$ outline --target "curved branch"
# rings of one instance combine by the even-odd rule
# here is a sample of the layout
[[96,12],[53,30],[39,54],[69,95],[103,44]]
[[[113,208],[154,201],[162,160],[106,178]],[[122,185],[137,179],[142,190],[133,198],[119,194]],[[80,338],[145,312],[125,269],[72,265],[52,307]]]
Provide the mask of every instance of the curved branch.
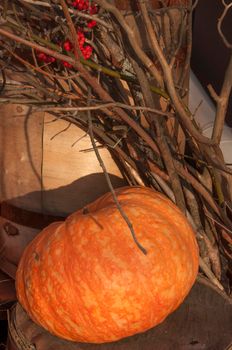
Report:
[[222,30],[222,25],[223,21],[229,10],[232,6],[232,1],[230,4],[226,4],[223,0],[224,10],[221,16],[218,21],[217,25],[218,31],[224,43],[227,48],[232,49],[232,43],[229,42],[224,34]]
[[204,144],[213,145],[214,141],[202,135],[194,126],[190,117],[186,111],[186,109],[179,97],[176,90],[173,79],[172,75],[172,71],[166,60],[164,55],[160,47],[149,16],[146,5],[143,0],[139,1],[143,18],[148,32],[151,45],[157,57],[162,68],[169,95],[176,110],[180,118],[183,125],[191,136],[195,138],[199,142]]
[[136,37],[135,36],[134,32],[127,23],[124,18],[121,12],[113,5],[112,5],[105,0],[96,0],[96,3],[107,11],[108,11],[113,14],[127,34],[129,40],[131,44],[131,45],[141,61],[147,68],[153,76],[161,88],[164,86],[163,79],[160,73],[156,67],[155,66],[153,62],[145,53],[141,48],[138,43],[138,41]]
[[219,144],[220,142],[224,126],[224,123],[228,105],[229,99],[231,93],[232,85],[232,54],[231,54],[228,66],[226,70],[223,85],[221,91],[220,96],[215,96],[214,94],[214,98],[217,104],[217,108],[214,126],[213,129],[212,139],[217,143]]
[[[115,102],[106,90],[99,84],[98,79],[85,69],[80,61],[76,61],[72,58],[52,50],[44,47],[13,34],[1,28],[0,29],[0,34],[1,34],[15,41],[23,44],[27,46],[43,52],[60,60],[65,60],[74,66],[80,73],[82,77],[93,89],[98,96],[105,102]],[[150,147],[156,153],[157,148],[155,143],[148,133],[147,134],[139,124],[131,118],[119,107],[115,107],[115,111],[118,116],[125,122],[135,130],[138,134]]]

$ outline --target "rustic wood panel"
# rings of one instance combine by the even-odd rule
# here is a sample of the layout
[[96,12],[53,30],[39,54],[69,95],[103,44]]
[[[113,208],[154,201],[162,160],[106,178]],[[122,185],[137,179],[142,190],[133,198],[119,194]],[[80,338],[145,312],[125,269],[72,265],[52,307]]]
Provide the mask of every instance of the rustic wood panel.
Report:
[[[85,205],[99,196],[108,191],[108,187],[104,175],[93,150],[90,139],[81,129],[71,124],[67,130],[61,132],[70,124],[62,120],[51,122],[54,118],[47,114],[44,120],[44,113],[30,113],[29,107],[9,104],[0,107],[0,137],[1,141],[0,164],[0,191],[1,201],[7,201],[20,208],[57,215],[65,215]],[[116,188],[125,184],[125,183],[119,170],[109,152],[104,147],[100,152],[111,178],[113,184]]]
[[[44,123],[43,144],[43,185],[44,189],[43,198],[43,202],[45,211],[54,213],[64,215],[82,207],[109,190],[105,177],[93,150],[90,138],[85,132],[73,124],[69,126],[69,122],[62,120],[58,120],[54,122],[54,117],[46,114]],[[111,155],[105,148],[98,149],[105,164],[114,186],[118,187],[125,184],[121,174]]]
[[[15,205],[23,208],[37,211],[41,211],[41,200],[40,196],[41,190],[41,179],[42,143],[43,117],[43,113],[35,113],[31,114],[29,108],[24,106],[13,104],[9,104],[0,106],[0,138],[1,142],[0,163],[0,192],[1,200],[8,200]],[[31,191],[35,194],[28,195]]]

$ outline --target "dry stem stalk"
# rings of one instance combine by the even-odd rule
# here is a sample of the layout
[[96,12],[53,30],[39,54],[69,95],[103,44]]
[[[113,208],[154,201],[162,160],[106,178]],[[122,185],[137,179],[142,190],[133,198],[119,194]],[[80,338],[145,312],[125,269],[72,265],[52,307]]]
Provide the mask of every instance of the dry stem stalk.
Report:
[[97,3],[103,8],[108,11],[112,13],[118,21],[127,34],[129,40],[131,45],[136,52],[139,58],[151,73],[161,88],[164,86],[163,81],[163,79],[160,73],[152,61],[145,53],[141,48],[138,43],[136,38],[134,32],[127,23],[124,18],[120,11],[114,6],[105,0],[96,0]]
[[[137,239],[133,226],[129,219],[127,215],[121,206],[117,198],[115,191],[113,187],[108,173],[105,165],[102,159],[98,149],[95,142],[94,137],[92,126],[92,124],[91,111],[89,110],[87,111],[89,128],[89,133],[94,150],[95,153],[100,165],[102,168],[108,185],[113,197],[115,203],[122,217],[125,221],[130,230],[131,233],[135,243],[137,246],[142,252],[142,253],[146,255],[147,253],[146,249],[141,245]],[[90,106],[90,96],[88,99],[88,103]]]
[[146,3],[142,0],[139,1],[141,10],[148,33],[149,37],[154,53],[157,57],[162,68],[165,81],[168,91],[170,97],[174,106],[184,126],[190,135],[191,135],[199,142],[204,144],[211,145],[215,143],[213,142],[201,134],[193,125],[186,110],[177,93],[172,76],[172,72],[171,68],[166,60],[164,55],[160,47],[148,13],[147,7]]
[[[74,65],[80,73],[82,77],[93,89],[103,101],[110,102],[114,102],[112,98],[103,87],[99,84],[98,79],[93,76],[84,68],[80,62],[76,61],[70,57],[56,52],[50,49],[45,48],[42,46],[19,37],[7,31],[0,28],[0,34],[1,34],[11,39],[21,43],[32,48],[36,49],[60,60],[64,60]],[[134,129],[142,138],[155,152],[156,146],[154,142],[150,136],[132,119],[120,108],[115,108],[115,112],[119,115],[119,117]]]
[[75,61],[79,61],[81,57],[83,57],[82,53],[79,47],[76,31],[72,20],[70,15],[68,7],[65,1],[64,0],[60,0],[60,3],[62,7],[70,32],[72,40],[71,40],[74,46],[74,51]]
[[[220,280],[221,276],[221,266],[218,247],[212,243],[208,237],[207,236],[203,229],[200,216],[199,206],[195,197],[193,193],[189,188],[185,187],[184,186],[184,190],[186,197],[190,212],[194,221],[196,225],[196,229],[198,234],[199,239],[201,239],[204,243],[204,245],[207,250],[206,254],[209,258],[211,262],[212,266],[212,268],[217,278]],[[204,253],[200,255],[203,256]]]
[[212,96],[215,100],[217,104],[217,109],[216,113],[214,126],[213,130],[212,139],[218,144],[220,143],[225,121],[225,117],[230,96],[232,87],[232,53],[230,57],[229,63],[226,70],[224,80],[221,91],[219,96],[216,94],[211,85],[209,87]]
[[[186,210],[184,197],[182,189],[179,178],[174,166],[172,156],[164,135],[164,131],[162,126],[159,120],[155,119],[151,122],[153,122],[155,126],[157,135],[157,143],[163,158],[164,163],[168,173],[171,184],[174,194],[176,202],[180,209],[184,212]],[[155,104],[149,88],[149,84],[145,74],[142,69],[138,66],[136,62],[132,62],[139,81],[140,82],[141,90],[143,94],[144,100],[148,106],[155,107]]]
[[217,25],[218,31],[224,43],[227,48],[232,49],[232,43],[230,43],[224,34],[222,29],[222,25],[225,18],[227,14],[231,8],[232,7],[232,3],[226,3],[225,0],[222,0],[222,3],[224,7],[223,13],[222,14],[218,21]]

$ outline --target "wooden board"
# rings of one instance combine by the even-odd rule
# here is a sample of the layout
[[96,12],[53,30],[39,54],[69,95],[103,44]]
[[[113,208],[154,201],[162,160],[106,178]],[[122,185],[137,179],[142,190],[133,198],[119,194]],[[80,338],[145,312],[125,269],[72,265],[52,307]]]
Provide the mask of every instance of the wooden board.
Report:
[[0,106],[0,138],[1,142],[0,161],[0,192],[1,200],[8,200],[13,204],[20,207],[36,211],[41,211],[41,173],[42,149],[43,113],[35,113],[31,114],[29,107],[13,104],[9,104]]
[[[43,142],[43,186],[44,190],[43,197],[44,210],[49,213],[55,213],[59,215],[66,215],[83,206],[109,191],[103,171],[97,159],[91,143],[90,137],[82,130],[76,126],[63,120],[56,120],[55,122],[53,117],[46,113],[44,125]],[[115,188],[126,184],[119,170],[109,152],[106,148],[100,148],[99,151]]]
[[[93,150],[89,136],[79,128],[63,120],[58,120],[54,122],[54,118],[48,114],[40,113],[30,113],[29,107],[9,104],[0,107],[0,137],[1,141],[0,164],[0,191],[1,201],[5,200],[17,207],[37,212],[48,213],[55,215],[66,215],[92,201],[109,190],[105,177]],[[100,152],[114,187],[122,186],[126,184],[117,166],[106,148],[101,148]]]

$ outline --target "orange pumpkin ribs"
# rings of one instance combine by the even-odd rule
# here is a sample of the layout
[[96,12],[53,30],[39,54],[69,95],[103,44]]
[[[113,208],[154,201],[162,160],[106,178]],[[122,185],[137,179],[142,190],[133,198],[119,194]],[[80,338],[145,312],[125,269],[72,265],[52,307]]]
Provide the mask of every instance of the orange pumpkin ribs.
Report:
[[26,248],[19,264],[16,281],[18,299],[31,318],[38,324],[59,337],[79,342],[101,343],[115,341],[147,330],[160,323],[181,304],[193,285],[198,272],[198,248],[193,230],[185,217],[177,207],[163,195],[149,188],[137,187],[125,187],[116,190],[117,199],[132,224],[138,240],[147,251],[146,255],[136,246],[128,226],[118,210],[110,192],[87,206],[87,210],[80,210],[72,214],[63,222],[53,223],[43,230]]

